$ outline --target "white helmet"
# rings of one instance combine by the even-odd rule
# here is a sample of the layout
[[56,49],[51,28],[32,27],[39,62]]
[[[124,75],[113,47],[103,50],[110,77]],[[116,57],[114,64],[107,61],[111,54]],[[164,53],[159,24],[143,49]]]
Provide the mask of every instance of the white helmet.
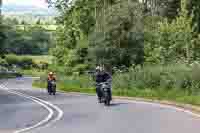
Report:
[[53,75],[53,72],[49,72],[49,75]]
[[98,67],[97,65],[96,70],[103,71],[103,67],[99,66]]

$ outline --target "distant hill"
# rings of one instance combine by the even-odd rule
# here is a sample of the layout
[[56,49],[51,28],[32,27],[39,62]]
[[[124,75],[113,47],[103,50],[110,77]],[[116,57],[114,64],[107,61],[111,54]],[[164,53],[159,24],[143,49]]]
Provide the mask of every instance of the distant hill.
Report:
[[3,5],[2,10],[3,14],[6,15],[27,15],[42,16],[56,16],[57,14],[56,10],[52,8],[40,8],[32,6],[24,6],[12,4],[7,5],[9,4],[5,5]]

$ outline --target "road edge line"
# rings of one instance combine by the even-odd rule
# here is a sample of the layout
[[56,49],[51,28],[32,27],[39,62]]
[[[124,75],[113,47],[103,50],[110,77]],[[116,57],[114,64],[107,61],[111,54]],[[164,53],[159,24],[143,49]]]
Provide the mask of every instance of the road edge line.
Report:
[[[200,107],[194,106],[195,105],[185,104],[181,104],[173,102],[167,101],[163,101],[148,99],[141,98],[127,97],[113,96],[114,99],[121,101],[130,102],[128,103],[133,103],[146,104],[153,105],[166,108],[171,109],[173,109],[177,111],[186,113],[193,116],[193,117],[197,117],[200,118]],[[58,90],[59,93],[62,94],[67,94],[78,95],[95,96],[95,94],[84,93],[72,92],[67,92]],[[199,109],[194,109],[197,108]]]
[[0,86],[0,88],[1,88],[9,93],[17,95],[21,97],[23,97],[32,101],[38,104],[47,110],[49,113],[47,117],[34,125],[30,127],[19,129],[13,132],[16,133],[20,133],[24,132],[37,128],[42,125],[48,122],[53,117],[54,111],[46,105],[40,101],[38,101],[34,99],[33,99],[30,97],[19,93],[15,91],[12,91],[8,90],[8,88],[4,86],[5,87]]

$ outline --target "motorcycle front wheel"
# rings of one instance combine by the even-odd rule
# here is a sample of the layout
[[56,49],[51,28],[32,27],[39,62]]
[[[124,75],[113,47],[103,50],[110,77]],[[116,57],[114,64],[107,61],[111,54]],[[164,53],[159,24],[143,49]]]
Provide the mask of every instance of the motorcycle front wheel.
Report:
[[106,93],[105,98],[104,104],[107,106],[111,105],[110,104],[110,99],[108,93]]

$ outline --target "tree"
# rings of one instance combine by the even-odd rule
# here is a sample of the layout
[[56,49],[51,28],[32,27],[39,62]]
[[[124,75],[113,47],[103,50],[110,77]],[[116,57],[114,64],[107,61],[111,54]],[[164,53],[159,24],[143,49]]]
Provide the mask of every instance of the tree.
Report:
[[3,17],[3,22],[8,25],[13,26],[20,24],[19,23],[18,19],[17,18],[13,18],[5,17],[4,19]]
[[[88,46],[88,38],[94,27],[95,22],[93,14],[94,13],[95,5],[95,0],[79,0],[74,2],[73,6],[65,8],[67,10],[63,10],[63,2],[65,1],[59,1],[59,2],[55,4],[62,14],[59,18],[63,25],[57,30],[57,39],[56,50],[61,52],[56,52],[56,56],[58,57],[59,64],[63,64],[63,60],[65,62],[65,66],[73,66],[79,63],[83,63],[84,62],[86,58],[84,60],[81,52],[84,51]],[[67,51],[62,56],[63,51]],[[70,57],[70,58],[67,57],[71,56]]]
[[196,30],[199,34],[200,32],[200,1],[198,0],[188,0],[189,2],[188,1],[189,5],[188,3],[188,9],[190,12],[191,15],[193,13],[194,16],[193,21],[193,25],[195,25],[195,32]]
[[55,57],[56,55],[60,64],[65,63],[66,68],[67,66],[73,67],[80,63],[88,63],[92,61],[94,65],[95,64],[101,62],[101,63],[112,64],[113,66],[117,66],[126,65],[127,67],[133,64],[142,64],[144,60],[143,39],[143,25],[142,20],[143,16],[142,11],[142,5],[135,1],[100,0],[77,0],[70,6],[63,7],[63,4],[59,6],[58,5],[65,1],[60,1],[56,4],[61,12],[61,16],[59,19],[63,25],[57,32],[57,36],[56,53],[53,49]]
[[41,25],[41,20],[39,19],[36,21],[36,25]]
[[2,0],[0,0],[0,46],[1,44],[0,49],[0,55],[1,57],[4,53],[4,48],[3,50],[4,46],[4,41],[6,37],[4,33],[4,29],[5,27],[2,23],[2,16],[1,12]]
[[22,20],[21,23],[21,25],[27,25],[27,22],[24,20]]
[[144,60],[143,59],[143,45],[144,47],[143,34],[143,9],[141,4],[135,1],[113,1],[106,0],[102,1],[98,1],[99,3],[96,10],[97,11],[96,16],[96,21],[95,36],[92,42],[92,48],[94,52],[97,64],[101,63],[105,63],[109,65],[116,66],[120,66],[124,65],[128,67],[134,64],[142,64]]
[[18,19],[17,18],[13,18],[12,21],[13,25],[18,25],[19,23]]
[[2,0],[0,0],[0,17],[1,15],[2,10],[1,12],[2,3]]
[[159,62],[164,64],[171,63],[175,63],[179,61],[185,61],[189,64],[194,58],[194,47],[196,47],[193,42],[195,38],[194,37],[195,32],[194,32],[192,23],[193,17],[194,16],[188,16],[189,11],[187,9],[187,5],[186,0],[182,0],[181,3],[181,9],[178,15],[174,20],[170,21],[167,19],[163,19],[165,20],[156,25],[159,28],[155,28],[154,32],[153,33],[152,31],[150,36],[144,36],[150,39],[146,41],[145,52],[146,55],[152,55],[146,58],[149,60],[154,56],[153,60],[157,60],[157,64]]

